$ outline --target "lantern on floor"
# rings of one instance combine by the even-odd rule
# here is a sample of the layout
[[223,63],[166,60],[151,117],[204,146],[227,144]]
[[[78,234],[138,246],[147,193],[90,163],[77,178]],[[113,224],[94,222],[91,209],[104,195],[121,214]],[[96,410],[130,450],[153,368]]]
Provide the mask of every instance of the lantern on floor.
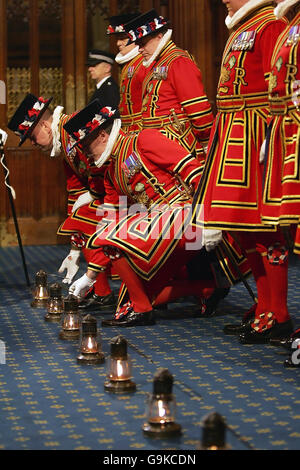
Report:
[[41,270],[36,273],[35,280],[35,286],[33,291],[33,295],[34,299],[31,304],[31,307],[38,308],[44,308],[47,306],[47,302],[49,298],[49,292],[47,282],[47,275],[45,271]]
[[55,283],[49,287],[49,298],[47,302],[47,312],[44,319],[49,322],[58,322],[61,320],[64,309],[64,304],[62,294],[62,289],[61,284]]
[[148,420],[143,426],[143,431],[146,436],[153,437],[164,438],[177,436],[181,434],[181,426],[175,422],[176,401],[172,392],[173,382],[173,377],[167,369],[159,369],[154,376],[153,387],[153,393],[150,397],[148,402],[146,415]]
[[214,412],[206,416],[203,421],[202,440],[198,450],[225,450],[228,448],[225,443],[226,431],[226,424],[224,418],[219,414]]
[[79,346],[80,353],[77,358],[77,363],[90,364],[99,364],[105,362],[105,356],[101,350],[101,346],[98,341],[97,326],[97,322],[96,318],[89,314],[83,317],[81,325],[81,335],[80,348]]
[[78,298],[72,295],[68,295],[64,300],[64,311],[62,317],[61,326],[62,324],[61,330],[59,334],[59,339],[79,339],[80,335],[81,316],[78,310]]
[[105,390],[110,392],[117,393],[123,393],[134,392],[136,389],[136,384],[131,380],[132,376],[131,371],[131,362],[130,358],[127,353],[127,343],[126,339],[119,335],[115,337],[111,340],[111,354],[108,363],[108,379],[104,384]]

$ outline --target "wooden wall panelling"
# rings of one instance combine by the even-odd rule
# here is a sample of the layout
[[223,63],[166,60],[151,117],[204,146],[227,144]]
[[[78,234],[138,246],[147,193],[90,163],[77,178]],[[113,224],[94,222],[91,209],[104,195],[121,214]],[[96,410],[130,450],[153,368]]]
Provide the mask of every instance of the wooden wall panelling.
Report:
[[29,38],[30,42],[29,46],[31,77],[31,92],[37,96],[39,92],[39,39],[39,23],[38,19],[39,15],[38,10],[38,0],[30,0],[30,10],[29,8],[30,16],[29,31],[30,33]]
[[[66,200],[65,179],[60,158],[52,158],[33,148],[28,141],[18,148],[19,139],[9,130],[9,138],[5,150],[10,173],[10,181],[16,192],[15,206],[23,244],[53,244],[57,242],[56,230],[66,215]],[[31,73],[30,91],[36,95],[40,95],[40,50],[39,36],[41,33],[39,23],[39,0],[29,0],[29,44],[29,52],[28,61]],[[6,189],[3,185],[0,200],[0,245],[16,245],[17,241]],[[73,8],[73,0],[63,0],[63,22],[68,32],[67,40],[62,40],[64,63],[68,72],[73,72],[72,65],[74,58],[71,47],[74,41],[74,24],[73,14],[70,15],[72,27],[67,25],[68,14]],[[3,44],[0,51],[0,75],[6,71],[6,51],[7,43],[4,34],[5,29],[0,27],[0,40]],[[69,107],[74,109],[75,101],[73,97],[75,88],[74,85],[66,95]],[[5,1],[0,0],[1,26],[6,23]],[[1,121],[7,123],[6,113],[1,110]],[[66,238],[62,238],[59,242],[67,243]]]
[[[155,0],[140,0],[139,5],[140,5],[140,9],[141,13],[144,13],[153,8],[155,8],[154,3]],[[160,10],[156,10],[158,11],[159,14],[160,12]]]
[[87,49],[86,28],[87,24],[86,17],[86,0],[76,0],[76,14],[74,15],[75,21],[75,54],[76,74],[75,78],[76,102],[76,109],[82,109],[86,105],[87,97],[87,86],[86,61]]
[[118,15],[119,14],[118,9],[118,0],[110,0],[109,3],[110,16]]
[[212,9],[213,9],[213,13],[215,20],[215,29],[217,33],[215,38],[214,45],[215,46],[214,53],[214,57],[215,59],[213,64],[216,74],[216,87],[217,85],[218,79],[220,71],[220,66],[222,58],[224,48],[228,38],[229,34],[228,30],[225,24],[225,20],[227,13],[226,8],[224,4],[220,4],[218,0],[213,0]]
[[62,39],[62,56],[63,78],[63,96],[65,107],[65,112],[69,114],[73,112],[76,108],[75,85],[75,63],[74,59],[75,55],[75,47],[74,40],[75,36],[74,25],[74,4],[73,0],[62,0],[62,31],[61,35]]
[[[40,169],[39,160],[40,151],[36,149],[30,149],[30,157],[27,156],[25,160],[23,151],[17,152],[16,155],[17,160],[23,159],[14,168],[15,173],[19,175],[19,192],[23,192],[21,177],[18,170],[18,166],[25,167],[26,171],[22,172],[26,176],[25,183],[30,182],[31,191],[26,195],[22,194],[22,199],[23,203],[19,209],[18,216],[27,216],[32,213],[33,218],[38,219],[42,218],[42,195],[41,182],[39,176]],[[29,61],[31,73],[31,91],[35,96],[39,96],[40,83],[39,82],[39,75],[40,63],[39,56],[40,52],[39,47],[39,21],[38,0],[30,0],[29,16]],[[28,159],[30,162],[29,169],[32,169],[28,173]],[[41,196],[36,198],[38,192]],[[23,165],[26,160],[27,166]],[[17,201],[21,201],[19,197]]]
[[[118,0],[110,0],[109,5],[109,12],[110,16],[114,16],[120,14],[119,11],[118,4]],[[116,40],[113,35],[108,35],[109,49],[111,53],[117,55],[119,51],[116,45]],[[115,63],[112,69],[112,76],[117,83],[119,82],[120,75],[120,68]],[[108,20],[106,23],[107,23],[108,26]]]

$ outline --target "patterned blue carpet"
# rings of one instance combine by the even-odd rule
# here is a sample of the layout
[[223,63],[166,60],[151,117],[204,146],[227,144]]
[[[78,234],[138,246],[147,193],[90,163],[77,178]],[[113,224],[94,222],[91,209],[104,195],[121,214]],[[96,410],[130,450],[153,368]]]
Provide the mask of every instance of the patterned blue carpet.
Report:
[[[285,369],[282,364],[287,355],[285,351],[268,345],[241,345],[236,337],[223,335],[224,323],[236,322],[253,303],[243,284],[235,286],[219,306],[219,315],[209,319],[194,319],[190,316],[197,308],[192,299],[170,305],[168,312],[173,318],[159,318],[155,326],[123,329],[113,328],[100,329],[101,319],[108,318],[110,314],[96,314],[101,335],[103,350],[107,358],[110,351],[110,340],[120,332],[128,341],[137,390],[133,395],[117,396],[104,391],[103,384],[106,377],[106,365],[86,366],[77,364],[78,342],[60,340],[58,336],[60,324],[44,322],[44,310],[30,308],[31,294],[26,284],[18,247],[0,248],[0,340],[5,344],[6,362],[0,364],[0,449],[7,450],[133,450],[187,450],[196,449],[202,433],[201,424],[206,414],[215,411],[223,415],[228,425],[227,442],[233,450],[300,450],[300,369]],[[182,425],[183,435],[177,439],[154,440],[144,437],[142,431],[147,395],[152,392],[153,376],[159,367],[166,367],[174,376],[174,392],[177,402],[177,422]],[[34,281],[35,273],[41,269],[47,271],[49,284],[62,280],[57,270],[69,247],[61,246],[29,246],[24,248],[30,279]],[[290,268],[289,308],[296,326],[300,326],[300,311],[299,259],[293,259]],[[119,283],[115,281],[111,284],[117,293]],[[85,272],[83,262],[79,274]]]

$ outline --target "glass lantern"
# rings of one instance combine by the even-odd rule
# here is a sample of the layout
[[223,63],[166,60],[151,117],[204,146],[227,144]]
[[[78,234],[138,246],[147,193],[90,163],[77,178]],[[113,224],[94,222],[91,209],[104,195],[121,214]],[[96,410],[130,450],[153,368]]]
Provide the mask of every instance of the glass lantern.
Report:
[[76,296],[68,295],[64,300],[64,311],[62,316],[61,325],[62,327],[58,337],[61,339],[79,339],[80,335],[81,316],[78,310],[78,300]]
[[127,353],[127,341],[122,336],[118,336],[113,338],[111,342],[111,354],[108,363],[108,380],[104,384],[105,390],[110,392],[117,393],[121,393],[134,392],[136,389],[136,384],[131,380],[132,376],[131,369],[131,362],[130,358]]
[[47,312],[44,319],[49,322],[58,322],[61,320],[64,309],[64,304],[62,294],[62,288],[60,284],[54,282],[49,288],[49,292],[50,296],[47,302]]
[[90,364],[99,364],[105,362],[105,356],[101,350],[101,346],[97,338],[97,322],[96,318],[89,314],[82,318],[81,331],[81,339],[79,349],[80,353],[77,358],[77,363]]
[[224,418],[220,414],[216,413],[211,413],[205,417],[203,421],[202,440],[198,449],[199,450],[224,450],[229,449],[225,442],[226,432],[226,424]]
[[31,304],[31,307],[36,308],[46,308],[49,297],[49,292],[47,282],[47,275],[45,271],[41,270],[36,273],[35,280],[35,286],[33,290],[33,297],[34,299]]
[[159,369],[154,377],[153,386],[153,393],[149,399],[146,413],[148,421],[143,426],[143,430],[144,434],[150,437],[156,437],[161,438],[177,436],[181,434],[181,426],[175,422],[176,401],[174,396],[172,393],[173,381],[173,377],[167,369]]

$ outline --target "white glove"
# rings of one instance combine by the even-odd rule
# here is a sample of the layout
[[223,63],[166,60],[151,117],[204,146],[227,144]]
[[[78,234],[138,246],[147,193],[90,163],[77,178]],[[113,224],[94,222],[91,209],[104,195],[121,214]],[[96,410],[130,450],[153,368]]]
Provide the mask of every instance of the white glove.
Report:
[[78,279],[70,286],[69,290],[69,294],[71,294],[77,297],[83,297],[86,292],[91,288],[96,281],[91,279],[85,274],[83,276]]
[[263,163],[265,158],[266,146],[266,139],[265,139],[262,144],[260,149],[259,162],[259,163]]
[[8,135],[5,131],[0,128],[0,135],[3,145],[5,145]]
[[203,229],[202,234],[202,245],[205,246],[205,247],[208,252],[214,249],[222,240],[222,231],[218,230],[207,229]]
[[86,205],[92,202],[94,199],[89,191],[87,191],[79,196],[77,200],[75,202],[72,208],[72,212],[73,212],[83,205]]
[[67,268],[67,272],[62,282],[67,284],[71,283],[73,278],[76,274],[79,268],[80,254],[80,250],[71,249],[69,253],[65,259],[63,261],[58,271],[60,273],[62,273]]

